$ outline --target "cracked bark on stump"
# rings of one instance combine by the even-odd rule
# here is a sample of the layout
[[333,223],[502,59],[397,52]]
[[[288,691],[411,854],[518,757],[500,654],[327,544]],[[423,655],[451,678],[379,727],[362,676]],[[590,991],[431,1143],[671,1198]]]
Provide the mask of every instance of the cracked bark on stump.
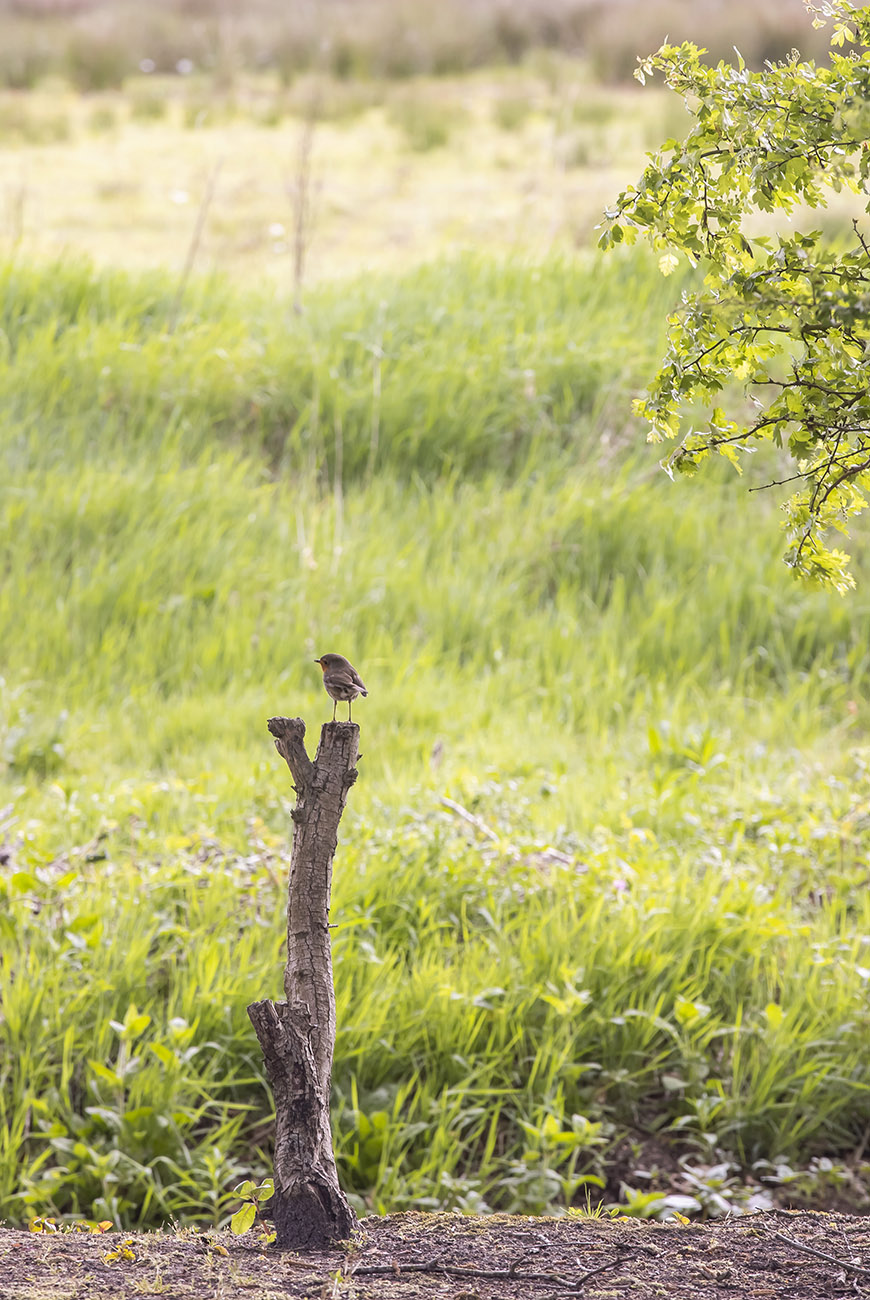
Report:
[[339,824],[349,789],[357,777],[359,726],[349,722],[325,723],[314,762],[309,759],[304,743],[305,725],[302,720],[277,717],[267,721],[277,749],[289,765],[297,794],[289,879],[287,954],[284,982],[286,1002],[259,1001],[246,1008],[261,1046],[276,1105],[276,1135],[274,1165],[274,1194],[269,1204],[276,1231],[276,1246],[281,1249],[317,1249],[348,1237],[356,1226],[356,1217],[339,1186],[332,1145],[329,1109],[331,1073],[335,1036],[335,1005],[328,917],[333,859]]

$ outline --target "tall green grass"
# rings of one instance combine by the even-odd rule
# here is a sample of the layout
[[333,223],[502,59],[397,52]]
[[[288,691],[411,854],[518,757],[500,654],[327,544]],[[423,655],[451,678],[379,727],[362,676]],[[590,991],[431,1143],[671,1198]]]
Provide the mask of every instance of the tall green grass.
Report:
[[[663,313],[679,297],[676,283],[647,276],[632,314],[612,310],[638,292],[632,260],[614,261],[603,275],[566,261],[539,267],[469,255],[458,263],[427,266],[399,281],[365,280],[321,290],[302,319],[284,305],[250,299],[234,301],[221,285],[205,284],[181,306],[171,279],[154,275],[133,285],[123,274],[103,274],[96,283],[85,265],[46,274],[13,264],[0,274],[2,357],[0,400],[16,422],[4,454],[11,469],[95,461],[127,469],[136,456],[165,458],[168,467],[210,458],[221,445],[280,476],[306,476],[326,485],[353,483],[383,473],[398,477],[520,472],[529,460],[550,461],[566,449],[593,456],[607,416],[625,426],[625,398],[641,367],[654,359]],[[31,437],[31,421],[39,411],[39,437]],[[637,320],[644,320],[651,337],[643,342]]]
[[0,272],[0,453],[3,468],[0,731],[5,862],[0,869],[0,1216],[55,1213],[146,1224],[177,1216],[221,1220],[234,1183],[267,1167],[269,1102],[245,1004],[279,990],[290,792],[263,725],[270,713],[330,716],[312,658],[330,649],[351,655],[371,690],[359,707],[364,755],[337,858],[333,915],[339,1024],[334,1081],[336,1143],[343,1176],[362,1209],[428,1205],[544,1211],[627,1194],[609,1160],[626,1141],[667,1140],[690,1166],[846,1158],[867,1127],[867,818],[866,595],[845,602],[795,586],[781,564],[776,503],[723,477],[676,487],[663,476],[624,413],[661,343],[661,317],[680,289],[640,259],[506,264],[469,256],[410,274],[321,290],[301,320],[279,303],[200,282],[180,304],[171,279],[9,265]]

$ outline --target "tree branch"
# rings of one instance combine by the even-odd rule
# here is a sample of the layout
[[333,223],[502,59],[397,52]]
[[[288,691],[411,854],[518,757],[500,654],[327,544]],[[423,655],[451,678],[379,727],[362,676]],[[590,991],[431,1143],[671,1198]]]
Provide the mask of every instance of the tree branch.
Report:
[[275,739],[275,746],[290,768],[296,790],[301,794],[307,791],[310,786],[314,769],[305,747],[304,740],[306,729],[304,721],[300,718],[272,717],[267,722],[268,729]]
[[796,1241],[775,1230],[771,1235],[789,1246],[797,1250],[836,1265],[850,1271],[870,1277],[870,1268],[843,1259]]

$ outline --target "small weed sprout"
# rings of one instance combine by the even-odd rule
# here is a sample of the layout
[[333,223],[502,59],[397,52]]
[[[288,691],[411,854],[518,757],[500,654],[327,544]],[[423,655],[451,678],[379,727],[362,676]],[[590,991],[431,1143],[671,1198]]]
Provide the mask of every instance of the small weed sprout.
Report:
[[273,1179],[265,1179],[262,1183],[256,1184],[251,1180],[245,1180],[234,1189],[234,1195],[242,1199],[242,1204],[229,1221],[231,1230],[235,1235],[244,1235],[256,1224],[260,1231],[263,1244],[270,1244],[275,1238],[275,1233],[267,1225],[261,1213],[261,1207],[270,1200],[274,1192]]

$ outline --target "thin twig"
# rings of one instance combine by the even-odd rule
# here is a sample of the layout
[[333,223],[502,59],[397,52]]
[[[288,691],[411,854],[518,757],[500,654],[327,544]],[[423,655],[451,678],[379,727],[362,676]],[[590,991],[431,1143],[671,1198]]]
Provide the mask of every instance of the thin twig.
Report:
[[477,829],[484,836],[494,841],[498,841],[498,836],[482,819],[465,808],[460,804],[446,796],[442,796],[441,803]]
[[223,162],[222,158],[217,159],[208,178],[199,207],[196,220],[170,314],[169,333],[173,333],[176,327],[184,292],[192,270],[201,239],[207,214],[215,192],[217,181]]
[[354,1276],[389,1276],[400,1277],[402,1273],[440,1273],[455,1277],[545,1284],[569,1291],[579,1290],[591,1277],[618,1266],[624,1259],[624,1252],[616,1259],[588,1270],[573,1279],[557,1273],[518,1272],[515,1263],[506,1269],[484,1269],[440,1263],[436,1261],[401,1263],[397,1261],[382,1265],[360,1265],[353,1269]]
[[334,459],[333,482],[334,508],[334,528],[332,566],[333,572],[337,570],[342,552],[343,534],[343,427],[340,413],[336,412],[334,418]]
[[378,336],[368,347],[372,357],[372,409],[369,453],[366,470],[366,479],[370,478],[374,469],[378,452],[381,415],[382,380],[383,363],[385,356],[383,345],[384,336],[385,305],[382,301],[378,316]]
[[833,464],[846,464],[850,458],[863,453],[867,449],[863,447],[857,447],[840,457],[836,457],[832,460],[828,459],[827,466],[824,460],[818,462],[803,472],[795,474],[781,480],[772,480],[768,482],[748,489],[751,492],[763,491],[775,486],[785,485],[795,481],[809,479],[823,468],[829,469]]
[[[323,0],[311,0],[303,7],[308,10],[307,22],[313,36],[316,55],[311,71],[312,77],[305,100],[300,106],[300,120],[295,160],[295,172],[292,183],[288,181],[285,187],[291,198],[293,217],[293,296],[292,301],[294,313],[302,314],[302,288],[312,223],[312,154],[316,130],[321,114],[326,51],[329,45],[324,28],[323,15]],[[297,8],[302,0],[297,0]]]
[[622,1252],[617,1259],[587,1270],[577,1279],[575,1285],[578,1287],[584,1285],[587,1280],[596,1275],[613,1268],[625,1262],[626,1254],[625,1247],[619,1248]]
[[852,224],[856,234],[866,255],[870,258],[870,248],[866,242],[864,237],[860,230],[857,218],[853,218]]
[[299,134],[296,164],[295,182],[293,188],[293,309],[299,315],[302,311],[302,286],[306,257],[310,238],[311,218],[311,159],[316,129],[320,115],[321,87],[319,76],[315,81],[309,95]]
[[12,248],[17,249],[23,238],[25,225],[24,218],[25,209],[28,192],[26,177],[23,168],[18,186],[14,189],[10,188],[8,202],[9,230]]
[[772,1235],[787,1245],[797,1250],[821,1259],[860,1274],[870,1276],[870,1268],[859,1264],[855,1264],[796,1241],[775,1230]]

